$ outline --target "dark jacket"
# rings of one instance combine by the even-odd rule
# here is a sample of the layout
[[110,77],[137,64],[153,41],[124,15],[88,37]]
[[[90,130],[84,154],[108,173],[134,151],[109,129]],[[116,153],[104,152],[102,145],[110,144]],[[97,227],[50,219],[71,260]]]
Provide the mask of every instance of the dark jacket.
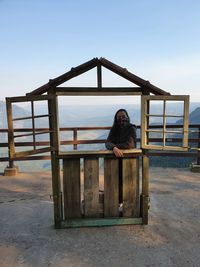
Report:
[[123,127],[117,126],[113,126],[111,129],[107,139],[105,145],[107,149],[112,150],[115,146],[120,149],[128,149],[135,148],[136,146],[136,126],[130,123],[127,123],[129,124]]

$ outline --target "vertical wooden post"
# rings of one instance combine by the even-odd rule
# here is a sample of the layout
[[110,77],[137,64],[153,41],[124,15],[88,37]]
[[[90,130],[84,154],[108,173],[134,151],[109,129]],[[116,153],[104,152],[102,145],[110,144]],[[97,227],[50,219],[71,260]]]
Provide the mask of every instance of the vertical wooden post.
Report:
[[119,202],[118,203],[119,198],[119,194],[118,177],[118,159],[113,159],[105,158],[104,161],[104,216],[107,217],[117,217],[119,214],[118,206]]
[[188,136],[189,120],[189,96],[185,96],[184,105],[184,112],[183,116],[184,114],[183,123],[183,130],[184,134],[183,139],[183,148],[184,146],[187,150],[188,148]]
[[123,207],[123,217],[137,217],[139,216],[139,212],[138,197],[139,197],[138,192],[139,184],[138,169],[137,158],[125,158],[127,159],[123,159]]
[[74,128],[73,131],[73,142],[74,140],[73,149],[76,150],[77,150],[77,128]]
[[64,200],[64,205],[65,221],[66,219],[75,218],[80,218],[81,216],[80,194],[80,159],[78,158],[79,159],[73,158],[75,159],[64,159],[63,162],[63,180]]
[[18,167],[14,165],[13,159],[15,154],[14,138],[13,129],[12,112],[12,104],[9,98],[6,98],[7,117],[8,131],[8,149],[9,161],[9,165],[5,168],[4,173],[4,175],[8,176],[12,176],[17,174],[18,171]]
[[97,65],[97,84],[98,88],[102,88],[102,68],[99,62]]
[[143,224],[148,224],[148,215],[149,197],[149,158],[145,151],[143,152],[142,161],[142,188],[141,205],[141,210],[142,220]]
[[84,211],[85,217],[99,217],[99,162],[98,158],[91,158],[86,159],[85,157],[84,162]]
[[[198,149],[197,156],[197,165],[200,165],[200,152]],[[198,147],[200,150],[200,127],[197,129],[199,130],[198,137],[199,141],[198,139]]]
[[15,151],[14,142],[13,130],[12,113],[12,106],[11,102],[9,98],[6,98],[7,117],[8,131],[8,139],[9,155],[9,159],[14,158]]
[[33,146],[35,151],[36,147],[36,143],[35,132],[35,125],[34,112],[35,114],[34,109],[34,103],[35,102],[31,101],[31,108],[32,120],[32,124],[33,138]]
[[58,118],[57,99],[52,89],[47,94],[52,95],[52,99],[48,100],[49,118],[49,126],[51,131],[50,136],[50,144],[53,149],[51,153],[51,161],[52,181],[53,200],[54,202],[54,218],[55,228],[61,228],[62,214],[62,200],[61,195],[60,174],[60,169],[59,160],[57,156],[59,148],[59,136],[58,132],[59,128],[58,123]]

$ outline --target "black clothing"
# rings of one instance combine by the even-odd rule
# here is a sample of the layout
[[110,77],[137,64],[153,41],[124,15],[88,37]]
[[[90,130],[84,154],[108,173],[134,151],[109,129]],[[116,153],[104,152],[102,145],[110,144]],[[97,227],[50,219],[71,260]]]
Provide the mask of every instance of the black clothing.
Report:
[[136,146],[136,126],[130,123],[129,123],[126,125],[121,127],[119,126],[113,126],[111,129],[105,144],[106,148],[110,150],[113,150],[114,147],[116,147],[120,149],[128,149],[135,148]]
[[[125,124],[121,126],[116,124],[111,129],[105,144],[106,148],[110,150],[113,150],[114,146],[120,149],[128,149],[135,148],[136,146],[136,126],[128,122],[128,123]],[[122,177],[123,169],[122,159],[118,157],[118,163],[119,163],[118,167],[119,177],[118,175],[119,191],[119,203],[123,203],[123,181]]]

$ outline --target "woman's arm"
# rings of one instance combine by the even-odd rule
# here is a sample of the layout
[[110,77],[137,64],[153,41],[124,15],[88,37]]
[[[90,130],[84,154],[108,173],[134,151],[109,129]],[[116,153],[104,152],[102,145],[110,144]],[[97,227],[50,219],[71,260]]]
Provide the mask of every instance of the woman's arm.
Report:
[[125,142],[116,144],[116,146],[120,149],[129,149],[137,147],[136,146],[135,141],[132,136]]

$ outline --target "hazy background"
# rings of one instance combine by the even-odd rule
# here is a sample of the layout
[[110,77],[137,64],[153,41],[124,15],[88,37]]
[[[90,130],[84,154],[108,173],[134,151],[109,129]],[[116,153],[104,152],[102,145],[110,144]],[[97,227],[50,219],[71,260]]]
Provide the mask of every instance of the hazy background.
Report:
[[[192,102],[200,102],[200,92],[199,87],[200,79],[200,2],[196,0],[189,1],[183,0],[170,1],[146,0],[126,0],[122,1],[116,0],[103,0],[99,1],[87,0],[83,1],[79,0],[41,0],[28,1],[24,0],[0,0],[0,99],[3,100],[5,96],[11,96],[22,95],[38,87],[61,74],[95,57],[104,57],[163,89],[174,94],[190,94]],[[126,86],[127,82],[120,79],[105,70],[102,77],[106,86]],[[96,78],[91,70],[86,79],[72,79],[68,84],[82,86],[93,86],[96,82]],[[119,103],[123,101],[114,98],[112,102]],[[75,99],[79,105],[82,100]]]
[[[196,0],[189,1],[183,0],[170,1],[146,0],[111,0],[107,1],[79,0],[36,0],[32,1],[22,0],[0,0],[0,128],[6,127],[5,104],[5,97],[23,95],[48,82],[48,81],[95,57],[104,57],[157,86],[175,95],[190,95],[190,123],[199,123],[200,113],[200,92],[199,88],[200,80],[200,2]],[[118,108],[126,108],[130,114],[132,123],[140,124],[140,97],[97,97],[69,97],[65,97],[59,100],[59,110],[60,126],[108,126],[112,124],[114,114]],[[96,70],[94,69],[65,83],[66,86],[96,86]],[[131,83],[103,68],[102,78],[104,86],[131,86]],[[25,105],[13,107],[16,115],[25,116],[29,113],[29,108]],[[108,134],[94,132],[82,137],[99,138]],[[16,127],[28,127],[30,122],[22,124],[18,121]],[[42,120],[37,120],[37,127],[44,126],[46,122]],[[0,137],[1,141],[6,140],[6,136],[2,134]],[[6,154],[5,148],[1,148],[1,155]],[[44,106],[38,106],[38,112],[44,109]],[[31,163],[26,162],[26,166],[32,168]],[[174,106],[174,111],[179,108]],[[34,161],[34,166],[39,167]],[[44,168],[44,162],[40,162]]]

